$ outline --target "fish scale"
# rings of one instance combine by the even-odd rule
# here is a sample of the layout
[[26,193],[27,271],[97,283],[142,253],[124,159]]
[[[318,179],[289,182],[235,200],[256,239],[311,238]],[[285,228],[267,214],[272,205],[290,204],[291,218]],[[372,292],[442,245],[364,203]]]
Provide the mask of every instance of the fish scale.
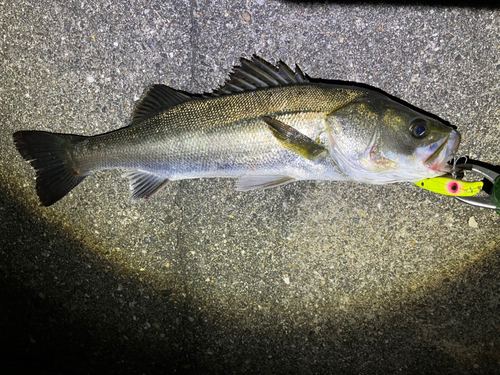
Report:
[[[291,164],[297,169],[304,169],[301,173],[307,173],[307,167],[310,162],[285,149],[274,139],[262,117],[266,115],[275,117],[298,118],[290,121],[300,131],[312,138],[317,138],[327,129],[323,119],[329,113],[362,94],[358,91],[352,91],[341,88],[337,89],[309,86],[278,87],[204,100],[192,100],[165,111],[133,127],[124,128],[105,135],[90,138],[75,145],[71,153],[76,169],[83,174],[89,174],[98,170],[115,168],[138,169],[154,173],[172,180],[205,177],[238,177],[250,170],[262,169],[268,174],[282,173],[282,163]],[[300,121],[305,112],[315,114],[316,121]],[[339,176],[339,170],[333,171],[332,163],[332,172]],[[318,102],[325,103],[318,107]]]

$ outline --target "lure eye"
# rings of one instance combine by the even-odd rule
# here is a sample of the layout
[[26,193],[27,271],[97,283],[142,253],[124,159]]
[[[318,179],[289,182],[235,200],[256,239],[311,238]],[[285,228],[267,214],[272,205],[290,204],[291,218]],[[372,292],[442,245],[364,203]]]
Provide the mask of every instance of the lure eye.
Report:
[[411,120],[410,123],[409,129],[412,136],[416,138],[422,138],[426,136],[428,132],[428,126],[425,120],[418,118]]

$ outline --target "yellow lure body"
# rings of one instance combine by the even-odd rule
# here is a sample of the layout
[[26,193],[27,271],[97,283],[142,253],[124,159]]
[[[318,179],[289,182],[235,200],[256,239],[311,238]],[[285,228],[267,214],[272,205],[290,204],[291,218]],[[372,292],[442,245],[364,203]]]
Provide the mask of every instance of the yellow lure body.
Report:
[[437,177],[435,178],[426,179],[415,182],[416,185],[422,188],[438,194],[453,196],[473,196],[482,190],[483,182],[479,181],[470,182],[446,177]]

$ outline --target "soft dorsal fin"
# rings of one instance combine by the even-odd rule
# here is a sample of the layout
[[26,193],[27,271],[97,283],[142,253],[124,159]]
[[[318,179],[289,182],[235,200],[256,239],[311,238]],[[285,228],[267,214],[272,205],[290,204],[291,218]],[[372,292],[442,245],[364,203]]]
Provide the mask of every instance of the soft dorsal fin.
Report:
[[280,61],[277,66],[273,66],[255,55],[249,60],[242,58],[240,60],[241,66],[235,66],[230,74],[230,79],[221,87],[213,93],[205,96],[215,96],[226,95],[261,88],[272,87],[281,85],[305,83],[309,82],[297,65],[294,73],[286,64]]
[[133,114],[131,126],[140,122],[151,117],[164,110],[193,99],[192,97],[182,92],[173,89],[165,85],[160,84],[156,84],[151,86],[143,97],[138,103]]

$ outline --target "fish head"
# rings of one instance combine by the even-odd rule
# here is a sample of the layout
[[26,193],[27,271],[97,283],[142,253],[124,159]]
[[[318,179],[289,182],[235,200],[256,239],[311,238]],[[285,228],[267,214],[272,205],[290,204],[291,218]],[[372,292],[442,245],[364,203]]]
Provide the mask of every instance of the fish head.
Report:
[[452,167],[446,163],[455,155],[461,138],[458,132],[436,119],[430,117],[377,93],[370,93],[334,111],[326,117],[329,148],[332,156],[341,169],[354,180],[376,184],[406,181],[413,182],[449,173]]

